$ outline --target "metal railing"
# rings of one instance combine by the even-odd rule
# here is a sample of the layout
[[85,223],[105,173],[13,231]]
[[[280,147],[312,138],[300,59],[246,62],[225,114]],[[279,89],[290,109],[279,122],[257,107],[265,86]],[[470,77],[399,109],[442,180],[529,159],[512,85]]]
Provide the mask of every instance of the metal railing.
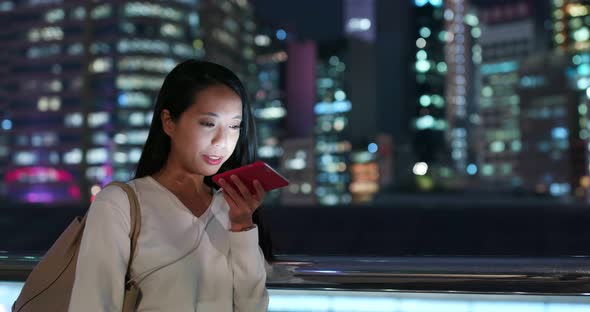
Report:
[[[279,256],[269,272],[267,284],[269,288],[280,289],[326,290],[419,292],[450,293],[510,294],[590,296],[590,257],[523,258],[519,257],[406,257],[384,258],[371,257],[303,256]],[[31,270],[40,259],[40,255],[17,255],[0,253],[0,281],[24,281]]]

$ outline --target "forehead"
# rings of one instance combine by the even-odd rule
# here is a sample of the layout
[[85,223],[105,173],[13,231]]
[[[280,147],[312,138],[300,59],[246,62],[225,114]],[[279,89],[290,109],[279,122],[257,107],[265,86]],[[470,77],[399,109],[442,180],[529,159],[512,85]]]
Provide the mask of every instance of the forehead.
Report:
[[216,113],[221,114],[225,113],[234,114],[241,114],[242,108],[242,100],[234,90],[224,85],[213,85],[215,86],[210,86],[198,92],[194,102],[189,109],[195,112],[202,113]]

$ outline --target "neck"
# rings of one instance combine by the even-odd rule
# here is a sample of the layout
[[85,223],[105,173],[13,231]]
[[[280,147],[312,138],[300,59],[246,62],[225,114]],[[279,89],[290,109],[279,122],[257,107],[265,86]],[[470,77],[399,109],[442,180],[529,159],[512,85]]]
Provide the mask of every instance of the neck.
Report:
[[208,194],[211,192],[211,188],[204,183],[204,176],[196,174],[192,174],[182,170],[176,170],[167,166],[166,166],[152,176],[154,179],[174,193],[187,193]]

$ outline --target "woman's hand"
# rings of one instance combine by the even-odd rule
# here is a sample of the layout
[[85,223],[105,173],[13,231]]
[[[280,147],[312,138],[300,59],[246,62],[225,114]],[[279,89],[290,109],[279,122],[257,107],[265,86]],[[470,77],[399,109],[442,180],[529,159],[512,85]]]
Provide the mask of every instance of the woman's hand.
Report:
[[226,181],[222,179],[219,180],[219,183],[223,189],[223,196],[228,203],[230,208],[229,213],[230,227],[230,231],[240,231],[245,230],[253,226],[252,215],[262,202],[266,193],[258,180],[254,180],[253,183],[256,193],[255,194],[251,194],[248,188],[235,174],[229,177],[237,188],[237,190],[230,184]]

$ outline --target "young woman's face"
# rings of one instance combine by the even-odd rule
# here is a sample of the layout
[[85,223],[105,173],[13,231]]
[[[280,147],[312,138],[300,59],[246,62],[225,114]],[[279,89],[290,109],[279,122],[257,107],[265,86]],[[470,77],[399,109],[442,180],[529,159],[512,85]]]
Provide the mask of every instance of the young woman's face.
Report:
[[242,100],[232,89],[224,85],[214,85],[199,92],[194,103],[184,112],[176,122],[170,119],[163,118],[164,129],[171,138],[171,148],[169,159],[175,162],[186,172],[205,176],[214,175],[223,164],[232,154],[239,138],[242,118]]

